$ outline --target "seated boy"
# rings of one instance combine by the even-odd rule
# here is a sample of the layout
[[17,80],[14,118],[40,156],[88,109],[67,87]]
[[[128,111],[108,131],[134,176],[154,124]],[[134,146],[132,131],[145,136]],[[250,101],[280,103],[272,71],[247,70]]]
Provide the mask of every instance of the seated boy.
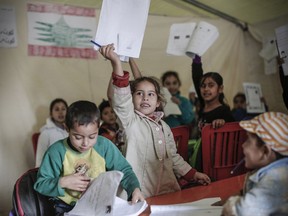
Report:
[[288,215],[288,115],[277,112],[267,112],[249,120],[240,122],[240,126],[246,130],[249,137],[243,145],[243,149],[245,157],[245,166],[253,171],[247,176],[244,188],[244,192],[243,196],[236,196],[230,197],[224,205],[222,215],[245,215],[259,215],[263,216],[267,215]]
[[125,159],[117,148],[110,140],[98,135],[99,124],[100,120],[100,113],[97,107],[94,103],[87,101],[77,101],[69,106],[66,115],[66,125],[68,129],[69,137],[59,141],[50,146],[46,152],[38,172],[36,183],[34,185],[34,189],[40,193],[47,196],[53,197],[54,206],[56,215],[60,215],[65,212],[72,210],[80,196],[87,188],[91,180],[95,178],[105,171],[116,170],[120,171],[124,174],[121,185],[126,191],[130,199],[135,203],[139,200],[143,201],[144,199],[140,190],[139,182],[129,163]]

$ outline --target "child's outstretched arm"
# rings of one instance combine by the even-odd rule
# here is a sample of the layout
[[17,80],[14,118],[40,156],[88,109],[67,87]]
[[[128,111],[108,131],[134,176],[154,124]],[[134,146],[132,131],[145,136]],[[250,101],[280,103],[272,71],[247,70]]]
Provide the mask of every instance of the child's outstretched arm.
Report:
[[114,49],[114,44],[107,44],[109,45],[101,46],[101,49],[100,47],[99,51],[103,56],[105,58],[110,60],[112,65],[113,71],[115,74],[115,75],[122,76],[124,75],[121,62],[117,54],[117,53],[114,52],[115,48]]

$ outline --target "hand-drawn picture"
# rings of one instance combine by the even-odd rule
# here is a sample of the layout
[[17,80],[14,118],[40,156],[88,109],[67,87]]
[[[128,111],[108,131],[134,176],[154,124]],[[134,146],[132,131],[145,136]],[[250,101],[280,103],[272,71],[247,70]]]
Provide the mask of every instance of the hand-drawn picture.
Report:
[[96,58],[97,54],[91,47],[90,41],[93,37],[96,29],[95,24],[96,23],[95,16],[95,9],[57,4],[39,3],[27,3],[28,17],[28,54],[31,56],[67,57],[72,58]]

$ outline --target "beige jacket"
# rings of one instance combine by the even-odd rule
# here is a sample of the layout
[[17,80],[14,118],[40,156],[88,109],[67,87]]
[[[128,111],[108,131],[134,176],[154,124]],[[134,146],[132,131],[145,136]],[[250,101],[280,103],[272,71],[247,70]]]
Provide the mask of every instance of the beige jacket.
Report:
[[154,112],[157,117],[155,121],[147,117],[134,109],[130,87],[119,88],[113,85],[114,91],[114,96],[112,100],[114,110],[119,118],[125,130],[127,138],[127,145],[124,154],[137,176],[140,183],[142,192],[145,197],[149,197],[181,190],[176,178],[183,176],[191,169],[191,166],[178,154],[172,132],[170,128],[161,118],[164,114],[161,112]]

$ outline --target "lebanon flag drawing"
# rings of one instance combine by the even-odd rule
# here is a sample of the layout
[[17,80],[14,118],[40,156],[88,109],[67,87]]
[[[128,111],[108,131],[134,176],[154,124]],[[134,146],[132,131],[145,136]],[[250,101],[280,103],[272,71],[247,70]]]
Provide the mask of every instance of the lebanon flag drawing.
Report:
[[96,26],[95,8],[89,8],[65,5],[58,4],[38,3],[27,3],[28,23],[28,55],[33,56],[37,56],[75,58],[96,58],[97,54],[90,41],[95,36]]

